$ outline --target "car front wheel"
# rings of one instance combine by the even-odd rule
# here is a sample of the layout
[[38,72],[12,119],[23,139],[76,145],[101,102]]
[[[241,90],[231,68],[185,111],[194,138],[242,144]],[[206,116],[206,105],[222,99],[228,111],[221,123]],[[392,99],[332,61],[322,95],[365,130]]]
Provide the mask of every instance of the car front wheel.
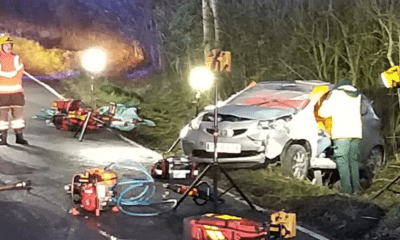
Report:
[[283,174],[297,178],[301,179],[305,179],[307,177],[309,165],[309,157],[306,150],[302,145],[296,144],[292,144],[287,150],[281,160],[281,166]]

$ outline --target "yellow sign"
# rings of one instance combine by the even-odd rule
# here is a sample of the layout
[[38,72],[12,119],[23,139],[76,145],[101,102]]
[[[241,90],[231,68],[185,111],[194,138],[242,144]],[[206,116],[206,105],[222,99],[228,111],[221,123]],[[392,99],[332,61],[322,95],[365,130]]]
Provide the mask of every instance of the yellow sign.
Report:
[[241,220],[242,218],[234,216],[223,214],[225,215],[220,215],[212,213],[207,213],[209,214],[205,214],[204,216],[211,217],[213,217],[225,220]]
[[394,65],[396,66],[393,66],[389,69],[381,74],[381,79],[386,88],[399,88],[400,86],[400,69],[398,65]]
[[207,57],[205,63],[207,68],[208,68],[216,72],[230,72],[231,70],[231,52],[227,51],[222,51],[214,49],[210,53]]

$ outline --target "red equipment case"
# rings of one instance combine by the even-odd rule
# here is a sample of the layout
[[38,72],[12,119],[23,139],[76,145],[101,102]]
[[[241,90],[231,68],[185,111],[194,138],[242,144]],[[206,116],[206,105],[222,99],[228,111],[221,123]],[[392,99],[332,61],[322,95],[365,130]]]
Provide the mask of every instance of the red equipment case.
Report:
[[215,214],[211,213],[200,216],[191,217],[184,219],[184,239],[187,240],[240,240],[251,239],[266,240],[268,233],[268,227],[266,224],[239,217],[221,214]]
[[[80,129],[84,124],[87,116],[90,110],[81,108],[81,101],[76,99],[68,99],[66,100],[59,100],[53,102],[53,108],[57,109],[57,111],[53,117],[52,116],[52,121],[57,129],[69,131],[76,131]],[[87,124],[86,129],[93,130],[98,129],[101,125],[91,116],[88,120]]]
[[80,102],[82,101],[75,99],[68,99],[66,100],[62,100],[54,101],[53,103],[53,107],[57,109],[59,111],[65,111],[66,113],[69,111],[75,111],[80,109]]
[[197,177],[198,173],[196,162],[190,161],[187,157],[181,156],[171,156],[158,161],[154,164],[151,170],[151,174],[153,178],[164,179],[194,179]]

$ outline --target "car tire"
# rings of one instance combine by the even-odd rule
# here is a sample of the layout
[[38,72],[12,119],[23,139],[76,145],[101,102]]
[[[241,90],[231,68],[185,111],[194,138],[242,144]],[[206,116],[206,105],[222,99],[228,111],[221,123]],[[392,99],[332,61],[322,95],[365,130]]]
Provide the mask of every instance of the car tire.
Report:
[[365,176],[366,180],[370,180],[373,178],[378,174],[380,169],[384,162],[384,152],[381,146],[375,146],[371,151],[367,159],[366,160],[364,168]]
[[283,174],[289,176],[301,179],[305,179],[306,178],[308,174],[309,162],[309,158],[308,154],[306,150],[302,145],[296,144],[291,144],[286,151],[286,152],[281,160],[281,166]]

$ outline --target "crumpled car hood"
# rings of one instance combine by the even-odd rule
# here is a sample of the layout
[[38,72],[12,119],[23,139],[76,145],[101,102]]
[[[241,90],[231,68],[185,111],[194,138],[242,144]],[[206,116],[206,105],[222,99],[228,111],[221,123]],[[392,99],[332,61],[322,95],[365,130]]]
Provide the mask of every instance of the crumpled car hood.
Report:
[[218,109],[218,113],[220,114],[227,115],[231,115],[243,118],[246,118],[258,120],[263,120],[285,116],[291,114],[295,112],[295,109],[283,109],[269,108],[257,106],[243,105],[226,105],[219,108]]

